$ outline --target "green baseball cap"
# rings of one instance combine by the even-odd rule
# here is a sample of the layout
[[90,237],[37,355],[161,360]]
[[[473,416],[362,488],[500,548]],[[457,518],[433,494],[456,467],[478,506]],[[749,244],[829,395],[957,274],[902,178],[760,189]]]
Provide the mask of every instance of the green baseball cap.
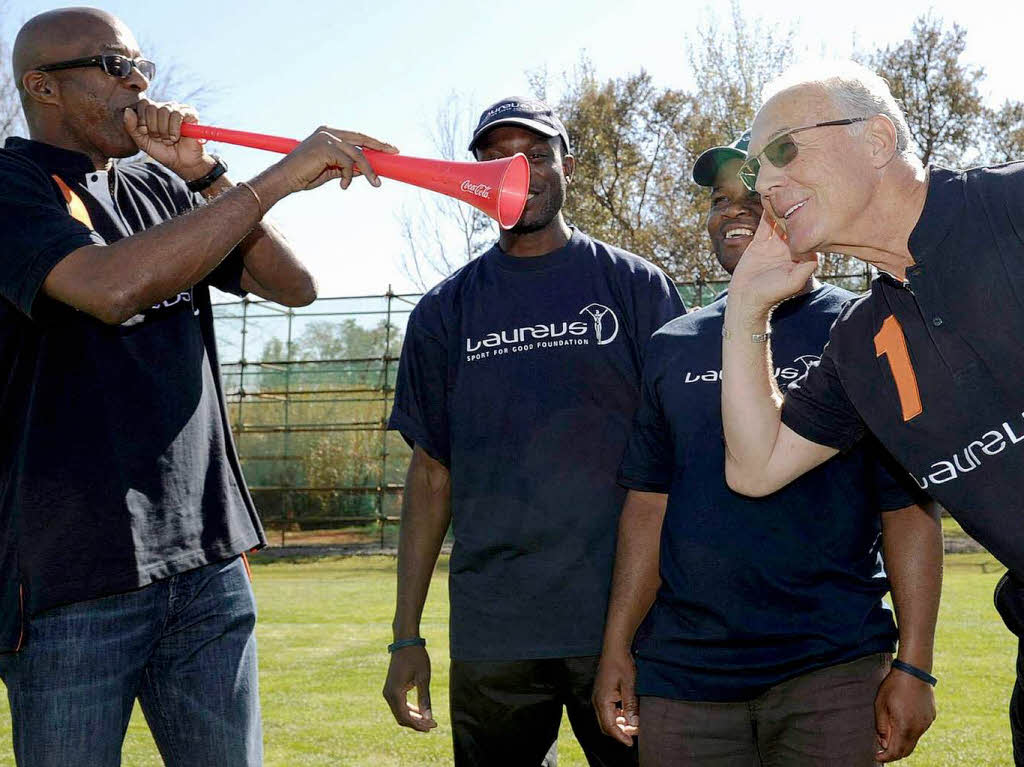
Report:
[[750,138],[749,128],[730,145],[713,147],[703,152],[697,159],[693,166],[692,175],[695,182],[699,185],[706,187],[713,187],[718,171],[727,160],[736,158],[744,160],[747,156],[746,151],[748,147]]

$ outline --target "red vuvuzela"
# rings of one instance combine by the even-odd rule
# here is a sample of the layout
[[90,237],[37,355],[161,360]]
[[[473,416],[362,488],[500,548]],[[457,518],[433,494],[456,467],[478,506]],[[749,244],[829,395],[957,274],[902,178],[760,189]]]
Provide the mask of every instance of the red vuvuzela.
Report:
[[[379,176],[396,180],[450,196],[472,205],[497,221],[502,229],[509,229],[517,223],[525,206],[529,188],[529,161],[520,153],[508,158],[483,162],[456,162],[394,155],[367,149],[362,150],[373,169]],[[288,154],[300,143],[295,139],[186,123],[181,126],[181,136],[215,141]]]

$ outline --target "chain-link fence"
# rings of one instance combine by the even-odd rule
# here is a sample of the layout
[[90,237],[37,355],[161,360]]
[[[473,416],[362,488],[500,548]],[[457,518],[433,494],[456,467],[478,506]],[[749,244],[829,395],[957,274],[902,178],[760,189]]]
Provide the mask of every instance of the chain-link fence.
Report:
[[319,299],[308,307],[291,309],[266,301],[242,301],[214,305],[218,344],[229,415],[245,476],[273,544],[385,541],[389,523],[397,520],[404,475],[410,452],[401,437],[384,429],[391,407],[398,358],[407,318],[420,295],[398,295],[389,291],[386,295]]
[[[246,300],[215,304],[214,310],[221,366],[231,423],[246,478],[272,543],[284,545],[394,544],[409,449],[400,435],[385,430],[391,408],[398,361],[408,316],[421,295],[388,293],[384,295],[319,299],[306,308],[290,309],[271,302]],[[709,304],[726,286],[726,282],[692,282],[677,286],[688,307]],[[865,289],[870,275],[866,273],[836,276],[828,280],[857,291]]]

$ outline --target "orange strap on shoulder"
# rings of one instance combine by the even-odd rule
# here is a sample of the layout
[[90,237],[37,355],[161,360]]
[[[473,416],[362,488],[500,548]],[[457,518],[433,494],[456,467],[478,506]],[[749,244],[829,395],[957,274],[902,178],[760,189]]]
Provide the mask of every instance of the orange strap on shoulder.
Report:
[[71,216],[86,226],[91,230],[94,229],[91,218],[80,197],[57,175],[53,175],[52,177],[61,190]]
[[20,622],[21,626],[17,645],[15,648],[15,652],[20,651],[24,641],[26,616],[25,616],[24,593],[23,585],[19,585],[19,606]]
[[250,583],[253,582],[253,578],[251,566],[248,558],[245,552],[241,552],[241,558]]

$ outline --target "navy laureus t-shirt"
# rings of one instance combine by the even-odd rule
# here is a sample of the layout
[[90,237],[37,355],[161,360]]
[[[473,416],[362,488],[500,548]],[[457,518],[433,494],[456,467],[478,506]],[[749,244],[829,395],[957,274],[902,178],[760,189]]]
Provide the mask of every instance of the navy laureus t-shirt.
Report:
[[568,245],[544,257],[512,258],[495,246],[426,294],[412,313],[404,342],[390,426],[448,467],[451,473],[454,546],[450,563],[451,655],[458,660],[519,659],[597,654],[600,650],[623,490],[616,483],[616,472],[638,401],[643,350],[653,331],[685,309],[670,279],[645,260],[597,241],[574,229]]
[[[648,348],[641,403],[619,476],[625,486],[639,490],[669,494],[660,550],[661,588],[635,640],[638,694],[697,701],[748,701],[781,681],[818,668],[893,649],[896,634],[891,612],[881,601],[888,588],[880,553],[880,511],[903,508],[915,502],[913,482],[866,440],[766,498],[752,499],[730,491],[724,477],[724,446],[721,416],[721,332],[726,302],[723,298],[701,311],[670,322],[655,334]],[[828,284],[780,305],[772,317],[772,348],[776,378],[783,390],[819,360],[832,322],[851,293]]]

